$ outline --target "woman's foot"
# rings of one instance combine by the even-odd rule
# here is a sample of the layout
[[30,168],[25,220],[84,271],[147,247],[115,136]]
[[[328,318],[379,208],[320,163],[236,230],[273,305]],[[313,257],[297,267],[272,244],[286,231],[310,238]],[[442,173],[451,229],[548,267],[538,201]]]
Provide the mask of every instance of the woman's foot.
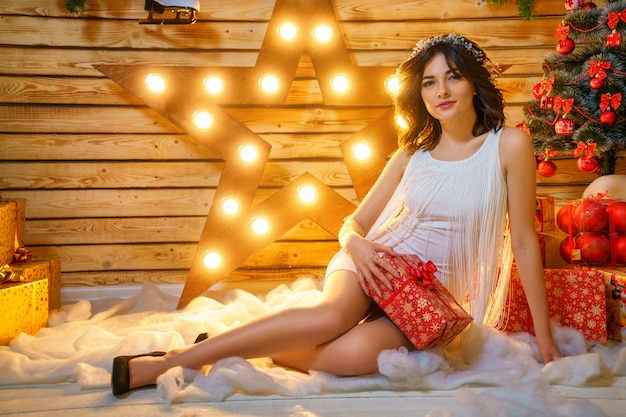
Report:
[[112,367],[111,382],[112,391],[115,396],[121,396],[134,389],[150,385],[155,385],[157,377],[167,369],[166,362],[161,358],[167,352],[150,352],[152,353],[130,356],[119,356],[114,358]]

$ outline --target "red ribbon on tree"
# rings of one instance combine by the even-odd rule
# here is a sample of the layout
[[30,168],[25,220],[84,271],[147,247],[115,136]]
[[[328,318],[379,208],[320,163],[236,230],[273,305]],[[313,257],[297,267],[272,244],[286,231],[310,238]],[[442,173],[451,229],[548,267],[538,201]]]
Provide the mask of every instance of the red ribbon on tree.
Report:
[[546,148],[545,152],[543,153],[539,156],[539,160],[546,160],[546,161],[550,158],[556,156],[557,152],[554,149],[550,148]]
[[437,268],[435,264],[431,261],[425,262],[427,263],[419,262],[416,268],[411,268],[411,272],[412,276],[422,281],[422,285],[429,286],[435,278],[435,272],[437,272]]
[[626,22],[626,9],[623,9],[625,10],[610,12],[608,14],[608,23],[609,28],[613,30],[616,27],[620,20],[624,22]]
[[606,111],[609,107],[614,110],[618,109],[620,107],[622,99],[622,93],[617,93],[613,94],[601,94],[601,101],[599,106],[602,111]]
[[579,141],[578,145],[575,151],[574,152],[574,157],[578,157],[584,153],[586,158],[590,158],[593,157],[597,146],[597,144],[592,142],[591,143],[587,143],[580,141]]
[[606,79],[607,75],[605,70],[609,70],[611,67],[611,61],[592,61],[590,64],[590,68],[588,72],[591,77],[596,77],[600,79]]
[[563,99],[562,97],[558,96],[556,96],[554,102],[554,108],[553,106],[554,111],[558,113],[561,108],[563,109],[564,115],[568,113],[572,110],[574,102],[574,98]]
[[568,24],[564,23],[560,23],[557,27],[557,29],[553,36],[554,37],[560,37],[562,41],[563,40],[567,38],[569,33],[570,27]]

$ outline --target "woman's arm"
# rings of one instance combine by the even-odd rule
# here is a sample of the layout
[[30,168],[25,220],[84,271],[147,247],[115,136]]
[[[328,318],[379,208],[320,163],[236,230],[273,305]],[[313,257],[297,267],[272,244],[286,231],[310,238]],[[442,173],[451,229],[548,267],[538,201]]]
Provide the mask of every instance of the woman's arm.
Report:
[[367,292],[365,285],[366,280],[379,294],[380,290],[374,280],[375,276],[385,285],[390,287],[390,283],[378,266],[390,272],[395,273],[392,267],[385,262],[380,262],[379,253],[384,252],[396,255],[395,251],[390,247],[366,240],[364,237],[376,220],[390,199],[401,179],[405,169],[410,159],[410,155],[399,149],[392,156],[374,185],[352,215],[346,220],[339,234],[339,243],[352,259],[357,269],[357,275],[363,289]]
[[540,352],[545,364],[561,355],[554,342],[551,331],[548,313],[548,307],[544,276],[538,240],[534,226],[536,198],[536,189],[535,158],[531,140],[525,133],[518,129],[509,127],[502,133],[500,153],[502,163],[507,182],[509,218],[513,251],[524,289],[530,308]]

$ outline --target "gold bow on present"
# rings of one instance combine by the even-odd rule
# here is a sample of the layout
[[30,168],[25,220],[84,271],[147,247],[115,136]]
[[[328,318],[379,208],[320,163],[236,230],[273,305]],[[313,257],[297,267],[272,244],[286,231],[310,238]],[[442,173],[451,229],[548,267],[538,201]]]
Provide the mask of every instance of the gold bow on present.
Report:
[[12,266],[8,264],[0,267],[0,285],[9,282],[23,282],[25,278],[21,275],[17,274]]

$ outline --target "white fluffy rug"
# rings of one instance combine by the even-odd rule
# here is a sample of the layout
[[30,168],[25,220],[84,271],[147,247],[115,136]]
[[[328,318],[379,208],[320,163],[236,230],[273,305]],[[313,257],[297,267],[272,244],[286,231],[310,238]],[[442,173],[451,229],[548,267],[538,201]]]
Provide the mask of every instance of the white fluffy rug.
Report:
[[[158,389],[163,399],[173,402],[223,401],[235,392],[292,396],[377,390],[458,390],[448,415],[479,416],[503,415],[536,416],[601,416],[603,412],[586,400],[573,401],[560,397],[549,385],[585,386],[598,377],[626,376],[626,345],[611,342],[607,345],[588,344],[579,332],[554,324],[554,331],[559,347],[568,356],[542,367],[533,337],[525,333],[506,335],[491,329],[477,329],[464,350],[451,354],[438,349],[417,352],[383,351],[378,358],[380,374],[358,377],[340,378],[320,372],[301,373],[274,366],[267,358],[248,361],[238,358],[226,358],[202,372],[173,368],[159,378]],[[216,334],[261,314],[291,306],[313,304],[320,296],[318,282],[302,277],[289,286],[281,285],[262,297],[240,290],[232,290],[213,298],[197,297],[185,309],[176,310],[177,298],[163,294],[155,285],[145,284],[139,296],[124,300],[110,300],[96,305],[84,300],[52,314],[49,327],[32,336],[22,334],[7,347],[0,347],[0,385],[21,385],[37,383],[75,382],[85,389],[108,389],[112,358],[121,355],[180,348],[191,343],[200,331]],[[463,387],[487,386],[493,388],[480,394]],[[453,409],[462,405],[463,413],[455,414]]]

